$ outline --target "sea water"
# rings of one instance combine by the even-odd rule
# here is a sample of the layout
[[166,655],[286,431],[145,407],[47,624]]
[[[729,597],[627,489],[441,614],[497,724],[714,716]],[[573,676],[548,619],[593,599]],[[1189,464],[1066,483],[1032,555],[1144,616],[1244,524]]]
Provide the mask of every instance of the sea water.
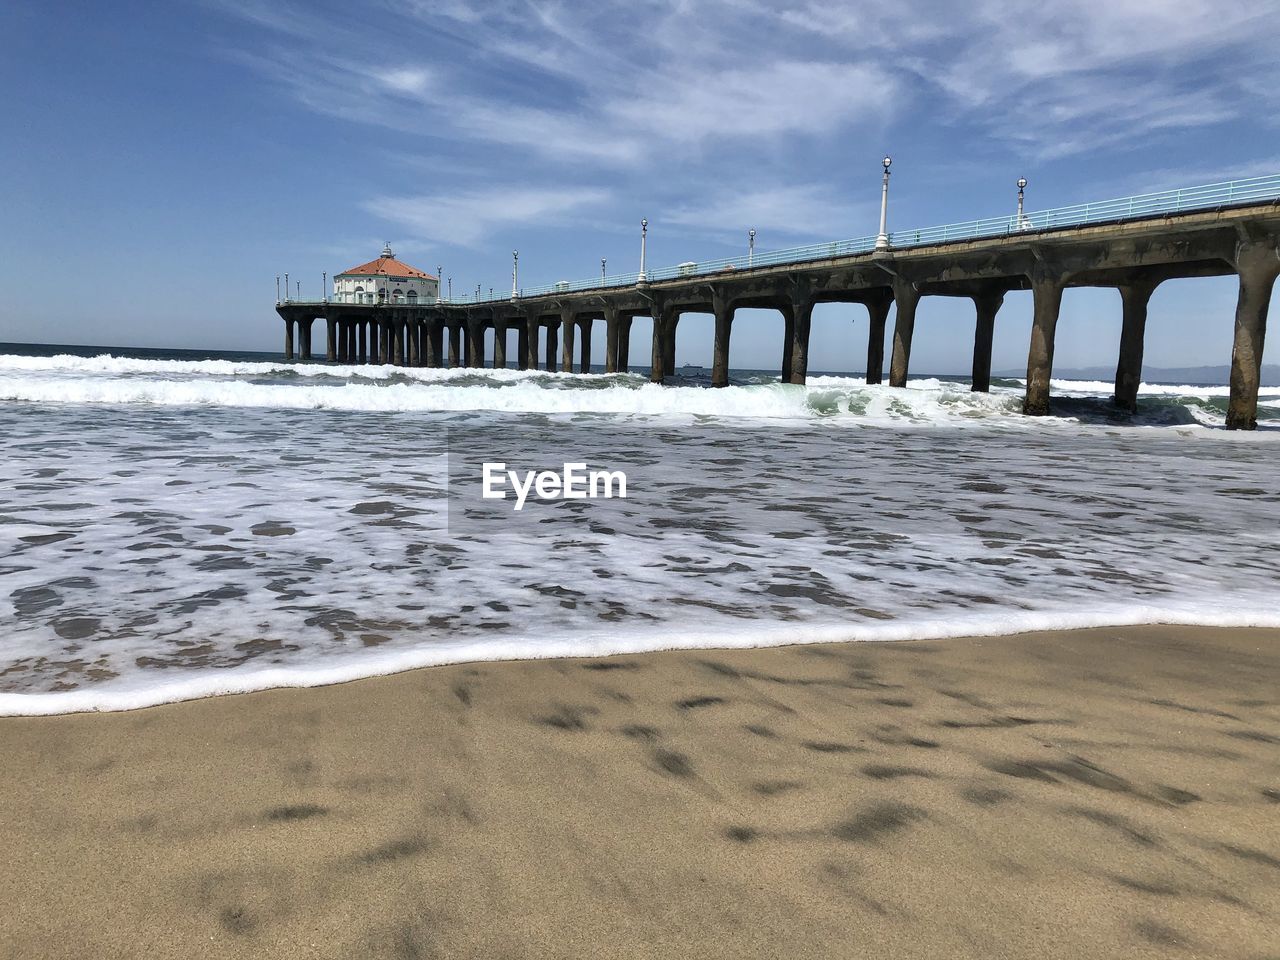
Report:
[[[900,391],[851,377],[813,376],[805,387],[746,372],[718,391],[693,381],[658,387],[639,376],[308,365],[251,360],[46,354],[0,358],[0,714],[127,708],[218,693],[331,682],[443,662],[813,641],[907,639],[1144,622],[1280,626],[1280,389],[1263,390],[1256,433],[1223,431],[1226,387],[1144,384],[1136,417],[1112,409],[1109,384],[1054,381],[1056,417],[1021,417],[1021,382],[998,380],[989,394],[972,394],[964,381],[924,377]],[[530,470],[575,461],[628,473],[627,499],[541,502],[518,514],[471,496],[487,459]]]

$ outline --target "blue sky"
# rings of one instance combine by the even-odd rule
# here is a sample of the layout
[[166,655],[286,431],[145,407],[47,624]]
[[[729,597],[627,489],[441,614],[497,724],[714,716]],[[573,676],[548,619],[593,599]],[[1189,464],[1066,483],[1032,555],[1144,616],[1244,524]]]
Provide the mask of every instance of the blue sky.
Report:
[[[881,155],[894,155],[890,226],[899,229],[1012,213],[1018,176],[1027,176],[1030,209],[1280,171],[1280,30],[1266,4],[1206,0],[1010,2],[774,3],[751,0],[460,3],[394,0],[367,3],[178,1],[6,5],[0,15],[0,73],[7,115],[0,155],[5,184],[0,235],[0,340],[274,350],[282,336],[273,308],[276,275],[288,271],[312,297],[329,274],[375,257],[386,239],[408,263],[453,277],[454,292],[509,285],[511,249],[519,247],[525,284],[594,276],[604,256],[612,273],[637,269],[640,217],[649,217],[651,266],[740,254],[754,226],[759,250],[875,233]],[[1167,283],[1153,298],[1146,359],[1156,365],[1228,362],[1235,283],[1226,277]],[[1113,364],[1119,333],[1119,296],[1112,291],[1068,291],[1058,335],[1057,365]],[[968,303],[928,297],[919,310],[913,371],[966,371],[973,318]],[[865,310],[826,304],[815,313],[812,368],[861,370],[865,352]],[[781,352],[777,314],[744,310],[734,328],[734,365],[773,366]],[[1030,295],[1010,295],[997,323],[995,367],[1025,366]],[[680,325],[679,362],[710,362],[711,318],[687,317]],[[632,357],[647,356],[638,322]]]

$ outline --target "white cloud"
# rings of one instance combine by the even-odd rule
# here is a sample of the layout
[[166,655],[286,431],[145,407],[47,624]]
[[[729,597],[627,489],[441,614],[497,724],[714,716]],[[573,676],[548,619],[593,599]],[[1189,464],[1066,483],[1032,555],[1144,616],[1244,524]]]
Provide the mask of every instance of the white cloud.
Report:
[[512,226],[534,223],[541,225],[563,225],[585,208],[598,207],[611,199],[607,191],[590,187],[545,189],[533,188],[497,189],[455,194],[451,193],[405,197],[379,196],[366,201],[363,205],[366,210],[402,227],[417,239],[478,248],[494,231]]
[[797,237],[813,240],[866,234],[871,215],[870,207],[855,208],[842,201],[827,184],[778,184],[756,186],[750,189],[712,188],[698,191],[699,200],[674,206],[655,217],[656,226],[671,225],[745,245],[748,228],[757,230],[757,249],[763,250],[792,244]]

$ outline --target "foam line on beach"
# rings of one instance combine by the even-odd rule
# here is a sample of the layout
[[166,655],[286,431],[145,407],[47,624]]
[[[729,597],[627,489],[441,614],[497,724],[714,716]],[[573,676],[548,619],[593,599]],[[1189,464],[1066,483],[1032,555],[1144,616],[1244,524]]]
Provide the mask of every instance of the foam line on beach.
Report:
[[1227,613],[1134,604],[1087,611],[1010,612],[994,616],[986,615],[857,626],[774,624],[668,633],[642,630],[587,634],[576,638],[511,638],[478,642],[444,642],[383,655],[369,654],[321,667],[230,669],[124,688],[28,694],[0,692],[0,716],[40,716],[90,712],[116,712],[217,696],[257,692],[270,689],[319,687],[453,663],[609,656],[669,650],[762,648],[809,643],[913,641],[1155,624],[1237,628],[1280,628],[1280,614],[1272,609],[1234,609]]

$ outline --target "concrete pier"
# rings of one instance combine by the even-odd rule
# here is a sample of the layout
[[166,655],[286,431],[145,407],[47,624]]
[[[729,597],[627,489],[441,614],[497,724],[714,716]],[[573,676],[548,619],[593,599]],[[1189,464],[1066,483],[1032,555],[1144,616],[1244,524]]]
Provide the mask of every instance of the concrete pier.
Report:
[[573,365],[576,329],[573,311],[566,311],[562,316],[563,339],[562,343],[560,368],[563,373],[573,373]]
[[1059,276],[1045,273],[1032,278],[1033,305],[1033,316],[1027,372],[1027,385],[1023,408],[1025,414],[1035,416],[1048,414],[1051,377],[1056,329],[1064,286]]
[[1004,300],[1004,291],[996,289],[977,294],[972,297],[975,308],[976,317],[974,346],[971,373],[971,392],[990,392],[991,361],[995,322],[996,316]]
[[881,384],[883,380],[885,327],[888,315],[893,304],[892,291],[885,290],[869,297],[864,301],[869,315],[866,370],[866,384],[871,385]]
[[507,328],[505,323],[495,325],[494,331],[494,348],[493,369],[504,369],[507,363],[506,354]]
[[894,387],[905,387],[908,375],[910,354],[914,332],[916,311],[921,295],[913,282],[903,277],[895,277],[892,284],[893,300],[895,307],[895,324],[890,365],[890,385]]
[[550,321],[545,324],[545,371],[550,372],[555,372],[557,368],[557,350],[559,327],[559,321]]
[[591,373],[591,357],[592,319],[587,318],[580,321],[578,334],[579,340],[579,373]]
[[1113,403],[1118,407],[1136,413],[1138,391],[1140,387],[1148,304],[1158,281],[1139,275],[1118,287],[1122,303],[1122,327],[1114,389]]
[[793,296],[783,308],[789,316],[787,324],[792,331],[792,342],[790,354],[790,369],[789,382],[793,384],[805,384],[807,379],[809,338],[810,338],[812,313],[815,303],[809,296]]
[[729,354],[732,322],[734,315],[734,308],[724,297],[713,297],[714,335],[711,385],[718,388],[728,386],[729,380]]
[[[325,320],[327,360],[361,362],[366,358],[359,336],[367,334],[368,362],[458,366],[463,360],[463,329],[467,331],[466,363],[483,363],[483,331],[517,329],[517,364],[523,369],[575,369],[573,343],[581,342],[576,370],[590,370],[590,326],[597,318],[605,321],[605,370],[628,370],[632,320],[643,314],[654,320],[649,377],[659,383],[676,369],[676,331],[685,313],[689,324],[714,322],[713,385],[726,385],[731,367],[732,319],[739,308],[776,309],[783,339],[780,372],[782,380],[803,384],[807,376],[810,326],[815,303],[861,303],[868,310],[867,383],[879,384],[884,366],[884,335],[890,304],[896,307],[888,378],[894,387],[906,386],[918,303],[925,296],[968,297],[974,302],[973,390],[988,390],[996,317],[1007,291],[1031,289],[1033,303],[1024,410],[1033,416],[1050,412],[1054,339],[1064,290],[1079,287],[1104,287],[1121,291],[1121,346],[1117,363],[1115,403],[1134,410],[1141,373],[1147,303],[1156,284],[1191,277],[1238,276],[1228,426],[1248,430],[1256,424],[1257,397],[1269,299],[1280,269],[1280,202],[1268,201],[1059,228],[1025,229],[998,236],[891,247],[885,250],[652,281],[465,304],[358,304],[288,301],[276,305],[285,326],[284,356],[310,358],[310,322]],[[546,351],[539,357],[537,327],[546,329]],[[421,339],[405,349],[405,329]],[[447,359],[442,353],[444,330],[448,330]],[[564,326],[563,350],[556,339]]]
[[1239,279],[1239,288],[1235,318],[1234,339],[1230,377],[1230,395],[1226,423],[1228,429],[1256,429],[1256,412],[1267,317],[1273,288],[1280,269],[1280,242],[1275,235],[1259,239],[1256,235],[1238,243],[1234,260]]
[[448,325],[448,367],[456,369],[461,365],[462,349],[461,327],[456,322]]

